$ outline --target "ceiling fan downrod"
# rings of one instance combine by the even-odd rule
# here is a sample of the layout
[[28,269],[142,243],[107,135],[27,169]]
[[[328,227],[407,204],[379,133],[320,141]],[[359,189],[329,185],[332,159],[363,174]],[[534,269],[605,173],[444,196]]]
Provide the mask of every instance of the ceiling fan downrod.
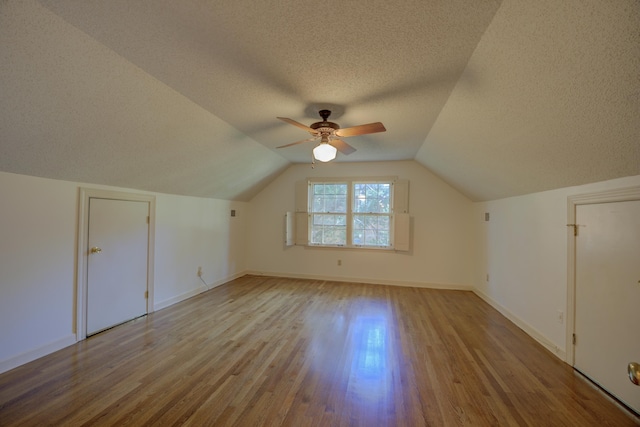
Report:
[[320,117],[326,122],[328,118],[331,114],[331,111],[329,110],[320,110],[319,113]]

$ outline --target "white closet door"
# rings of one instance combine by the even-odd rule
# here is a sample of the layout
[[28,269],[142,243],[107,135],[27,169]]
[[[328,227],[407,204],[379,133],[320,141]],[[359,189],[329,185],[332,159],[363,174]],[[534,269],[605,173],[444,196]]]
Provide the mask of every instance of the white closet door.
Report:
[[147,221],[149,213],[149,202],[144,202],[91,198],[89,204],[89,249],[87,295],[87,336],[147,313],[147,275],[149,227]]
[[627,405],[640,414],[640,388],[629,381],[627,370],[629,362],[640,362],[640,254],[640,201],[621,202],[580,205],[576,208],[576,223],[580,225],[579,234],[576,238],[576,258],[575,367]]

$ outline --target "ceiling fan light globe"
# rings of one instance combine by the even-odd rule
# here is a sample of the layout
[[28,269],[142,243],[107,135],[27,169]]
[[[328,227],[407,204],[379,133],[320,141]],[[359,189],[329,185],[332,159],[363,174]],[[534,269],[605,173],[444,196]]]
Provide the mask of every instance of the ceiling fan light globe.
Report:
[[321,143],[313,149],[313,154],[315,159],[322,162],[328,162],[336,158],[337,149],[331,145],[327,143]]

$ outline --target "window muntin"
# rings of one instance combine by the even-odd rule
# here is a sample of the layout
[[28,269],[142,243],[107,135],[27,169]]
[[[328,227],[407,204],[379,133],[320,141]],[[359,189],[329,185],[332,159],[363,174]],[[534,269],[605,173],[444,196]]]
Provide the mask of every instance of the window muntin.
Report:
[[346,246],[387,248],[392,246],[392,194],[393,186],[391,181],[348,181],[344,182],[310,182],[310,193],[309,208],[310,216],[309,239],[310,244],[324,246]]

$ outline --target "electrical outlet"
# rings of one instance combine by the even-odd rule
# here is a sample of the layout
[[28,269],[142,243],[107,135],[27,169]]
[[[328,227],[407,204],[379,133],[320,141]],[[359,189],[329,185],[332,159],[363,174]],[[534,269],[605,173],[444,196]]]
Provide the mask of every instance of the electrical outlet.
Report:
[[564,320],[564,315],[563,311],[559,310],[557,312],[557,319],[558,323],[562,324]]
[[490,278],[489,274],[487,272],[486,277],[486,281],[489,282]]
[[202,267],[200,266],[199,266],[197,271],[197,275],[198,277],[202,277],[203,273],[202,271]]

